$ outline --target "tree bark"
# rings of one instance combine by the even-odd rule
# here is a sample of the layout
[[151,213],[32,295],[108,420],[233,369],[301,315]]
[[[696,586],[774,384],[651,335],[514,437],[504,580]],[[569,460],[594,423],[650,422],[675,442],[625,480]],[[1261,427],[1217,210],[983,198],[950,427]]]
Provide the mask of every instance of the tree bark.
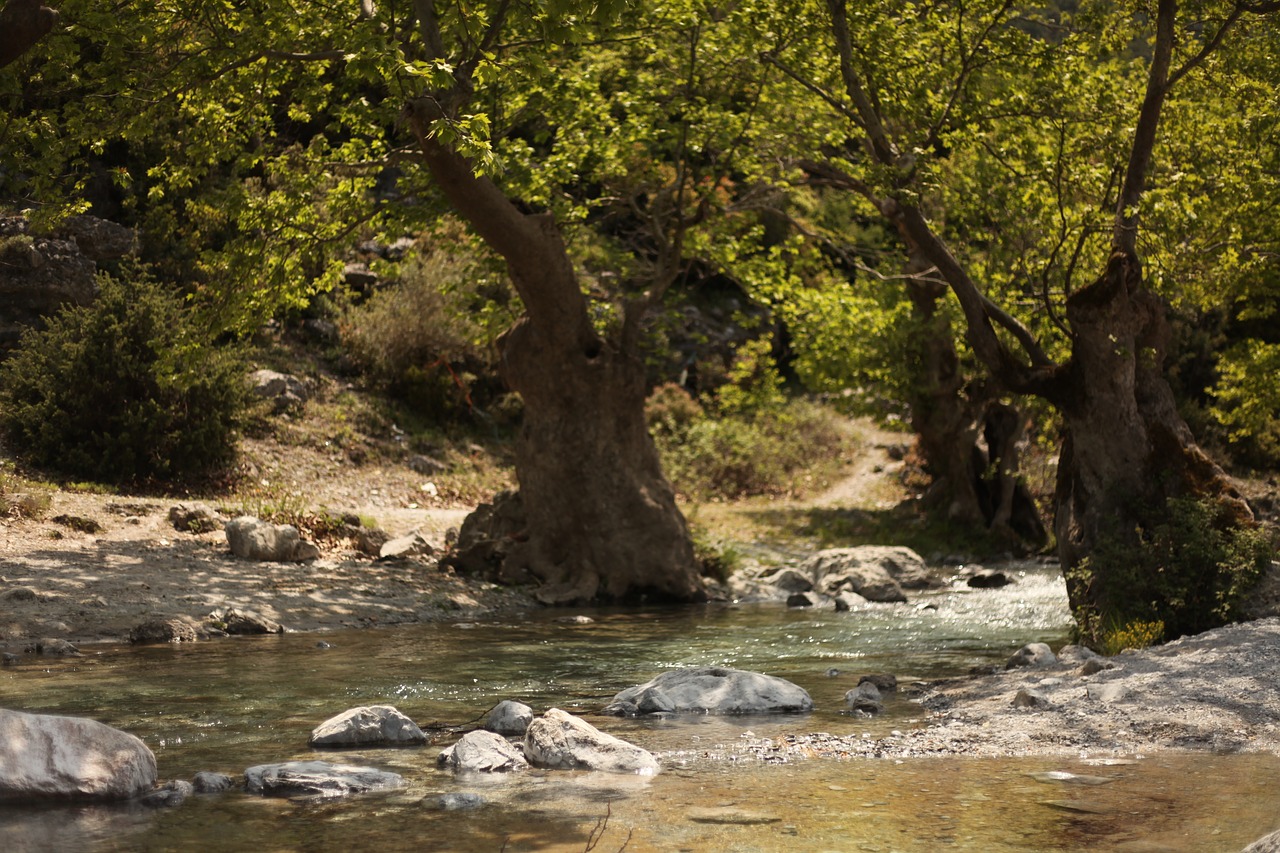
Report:
[[40,0],[9,0],[0,11],[0,68],[9,65],[32,47],[51,30],[58,20],[58,13],[53,9],[42,6]]
[[1055,527],[1060,557],[1068,578],[1068,595],[1075,611],[1104,615],[1124,610],[1104,566],[1087,573],[1074,571],[1105,542],[1138,544],[1140,535],[1165,520],[1170,498],[1207,498],[1224,507],[1233,526],[1252,524],[1252,512],[1221,469],[1203,453],[1180,414],[1163,369],[1169,335],[1163,303],[1143,286],[1140,266],[1135,258],[1117,249],[1100,279],[1068,300],[1067,317],[1075,336],[1070,365],[1069,393],[1057,402],[1064,419],[1065,431],[1055,498]]
[[919,373],[910,403],[913,430],[917,437],[917,448],[933,481],[925,498],[929,505],[943,509],[947,519],[986,530],[1018,550],[1037,550],[1047,545],[1047,535],[1034,499],[1019,478],[1019,443],[1023,434],[1022,417],[1016,407],[1000,401],[989,382],[966,382],[955,350],[953,329],[937,306],[946,291],[943,283],[909,278],[907,289],[919,327],[914,339]]
[[577,277],[552,217],[521,213],[490,179],[476,176],[469,161],[435,142],[428,134],[431,105],[422,105],[408,112],[431,174],[452,205],[503,258],[527,312],[500,340],[502,377],[524,400],[523,420],[516,446],[516,470],[526,526],[504,549],[503,576],[510,580],[535,579],[543,584],[537,596],[548,604],[569,604],[600,600],[614,601],[647,597],[683,601],[705,599],[687,525],[662,470],[643,415],[646,387],[643,363],[634,347],[600,337],[592,327]]

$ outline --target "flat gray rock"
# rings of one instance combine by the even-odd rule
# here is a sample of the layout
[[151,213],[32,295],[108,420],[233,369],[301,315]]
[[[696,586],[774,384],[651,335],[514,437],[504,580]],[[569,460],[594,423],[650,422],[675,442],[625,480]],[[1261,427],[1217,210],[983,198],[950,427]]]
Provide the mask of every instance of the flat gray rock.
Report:
[[622,691],[616,695],[604,713],[630,716],[638,714],[665,712],[671,713],[754,714],[802,713],[813,710],[812,699],[806,690],[781,678],[742,670],[717,667],[695,667],[665,672],[648,682]]
[[246,789],[249,793],[283,797],[334,798],[372,791],[405,787],[405,780],[398,774],[373,768],[337,764],[321,761],[294,761],[250,767],[245,771]]

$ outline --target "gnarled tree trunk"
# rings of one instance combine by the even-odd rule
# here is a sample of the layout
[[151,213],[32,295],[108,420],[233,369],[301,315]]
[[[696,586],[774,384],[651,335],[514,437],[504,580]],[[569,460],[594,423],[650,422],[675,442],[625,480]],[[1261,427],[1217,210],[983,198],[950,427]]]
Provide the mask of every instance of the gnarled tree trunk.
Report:
[[911,399],[911,423],[926,471],[933,478],[925,501],[954,521],[986,529],[1016,549],[1041,549],[1047,542],[1047,535],[1034,500],[1019,476],[1018,444],[1023,434],[1022,416],[1016,408],[999,400],[990,383],[966,383],[955,348],[953,328],[938,306],[947,291],[946,283],[927,276],[932,264],[913,251],[906,286],[918,327],[912,341],[916,354],[918,374]]
[[[1117,589],[1111,578],[1112,567],[1096,565],[1088,572],[1074,572],[1105,543],[1141,546],[1139,536],[1166,520],[1169,500],[1181,498],[1211,499],[1223,507],[1234,524],[1247,525],[1253,520],[1251,511],[1220,468],[1201,451],[1179,413],[1163,369],[1169,336],[1164,305],[1143,286],[1140,265],[1134,256],[1117,249],[1100,279],[1068,300],[1067,317],[1076,336],[1068,368],[1070,380],[1056,401],[1066,424],[1056,492],[1055,530],[1074,611],[1101,617],[1126,609],[1117,597],[1134,591]],[[1215,567],[1205,566],[1206,577]]]
[[688,528],[662,470],[644,417],[645,378],[634,338],[603,339],[592,327],[577,277],[552,217],[521,213],[489,179],[475,176],[470,162],[435,142],[428,134],[433,105],[421,102],[408,112],[432,175],[453,206],[503,258],[527,312],[503,338],[501,370],[506,381],[524,399],[524,418],[517,443],[516,469],[526,526],[504,550],[503,577],[518,578],[522,572],[544,584],[538,597],[551,604],[656,597],[673,601],[705,598]]

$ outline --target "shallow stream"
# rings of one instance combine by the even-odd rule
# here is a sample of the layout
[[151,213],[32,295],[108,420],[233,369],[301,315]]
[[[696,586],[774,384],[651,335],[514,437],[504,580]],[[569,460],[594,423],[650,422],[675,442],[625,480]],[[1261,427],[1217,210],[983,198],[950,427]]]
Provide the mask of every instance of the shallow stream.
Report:
[[[781,765],[701,757],[749,731],[761,737],[815,731],[876,737],[926,722],[919,705],[894,697],[884,717],[868,720],[844,715],[842,696],[865,673],[893,673],[903,682],[964,673],[973,666],[1001,662],[1025,642],[1065,643],[1069,622],[1061,581],[1050,571],[1028,566],[1017,584],[1000,590],[947,589],[915,596],[909,605],[870,605],[846,614],[760,605],[617,611],[580,611],[594,622],[562,623],[563,610],[510,620],[225,640],[173,647],[87,646],[85,658],[24,663],[0,670],[0,707],[89,716],[138,735],[156,752],[162,779],[188,779],[202,769],[237,775],[253,764],[314,758],[393,769],[407,778],[409,788],[322,803],[269,799],[237,793],[194,797],[178,808],[158,811],[133,807],[0,809],[0,851],[228,850],[299,851],[428,850],[485,851],[553,850],[646,851],[888,851],[1123,850],[1234,851],[1275,827],[1280,758],[1167,753],[1112,767],[1060,759],[810,760]],[[472,724],[501,698],[592,715],[618,691],[672,667],[715,664],[787,677],[810,691],[818,710],[808,716],[637,721],[589,717],[594,724],[661,755],[665,771],[649,778],[534,771],[501,778],[456,778],[434,766],[445,738],[425,748],[316,751],[305,746],[314,725],[356,704],[392,703],[424,727]],[[467,812],[432,810],[433,794],[478,792],[487,804]],[[1103,786],[1038,782],[1031,774],[1049,769],[1113,778]]]

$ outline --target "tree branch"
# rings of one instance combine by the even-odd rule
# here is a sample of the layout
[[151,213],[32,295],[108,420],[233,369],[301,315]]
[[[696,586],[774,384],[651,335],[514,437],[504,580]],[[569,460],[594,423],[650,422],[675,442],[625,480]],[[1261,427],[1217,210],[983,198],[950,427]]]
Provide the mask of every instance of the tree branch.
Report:
[[826,90],[804,77],[771,54],[761,54],[762,61],[777,68],[800,85],[821,99],[843,116],[861,127],[862,123],[860,116],[843,102]]
[[1137,209],[1145,189],[1146,176],[1151,163],[1161,111],[1168,91],[1168,77],[1175,37],[1176,0],[1158,0],[1156,38],[1144,99],[1141,106],[1115,216],[1112,244],[1114,250],[1136,260],[1137,254],[1136,248],[1138,219]]
[[1197,54],[1189,59],[1181,66],[1170,74],[1165,86],[1166,90],[1170,89],[1189,71],[1200,64],[1214,51],[1219,47],[1228,30],[1242,15],[1245,10],[1237,5],[1216,32]]
[[840,72],[846,91],[859,116],[858,124],[867,133],[873,155],[884,165],[895,165],[898,154],[884,127],[879,114],[863,86],[853,62],[852,40],[848,26],[845,0],[827,0],[832,23],[832,31],[839,57]]

